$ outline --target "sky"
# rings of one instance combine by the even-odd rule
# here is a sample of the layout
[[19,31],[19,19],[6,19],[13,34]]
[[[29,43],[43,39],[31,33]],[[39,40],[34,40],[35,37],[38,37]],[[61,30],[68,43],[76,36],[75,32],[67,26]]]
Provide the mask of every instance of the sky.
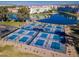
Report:
[[66,4],[79,4],[79,1],[0,1],[0,5],[25,5],[29,6],[36,5],[50,5],[57,4],[55,5]]

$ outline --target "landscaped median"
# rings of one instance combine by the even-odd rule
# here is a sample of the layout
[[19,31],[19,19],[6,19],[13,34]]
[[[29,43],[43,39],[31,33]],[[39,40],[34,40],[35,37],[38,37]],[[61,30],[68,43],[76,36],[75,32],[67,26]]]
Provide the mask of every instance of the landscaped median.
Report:
[[4,22],[0,22],[0,24],[12,26],[19,27],[22,25],[26,23],[27,22],[19,22],[11,21],[8,21]]

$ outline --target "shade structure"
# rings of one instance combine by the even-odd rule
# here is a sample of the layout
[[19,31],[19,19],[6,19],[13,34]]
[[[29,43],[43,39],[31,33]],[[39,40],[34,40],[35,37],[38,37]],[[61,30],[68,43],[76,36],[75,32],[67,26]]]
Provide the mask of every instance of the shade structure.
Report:
[[77,24],[78,21],[75,19],[70,19],[63,16],[59,14],[53,14],[55,15],[51,15],[50,18],[39,20],[36,21],[46,23],[54,24],[58,24],[69,25]]

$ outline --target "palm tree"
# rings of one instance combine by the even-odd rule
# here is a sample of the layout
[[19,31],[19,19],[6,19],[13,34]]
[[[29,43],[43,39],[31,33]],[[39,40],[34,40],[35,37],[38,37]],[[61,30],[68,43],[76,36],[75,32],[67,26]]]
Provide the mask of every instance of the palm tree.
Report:
[[29,7],[27,7],[23,6],[18,9],[17,17],[18,17],[20,21],[25,21],[25,18],[30,18],[29,14],[30,10]]

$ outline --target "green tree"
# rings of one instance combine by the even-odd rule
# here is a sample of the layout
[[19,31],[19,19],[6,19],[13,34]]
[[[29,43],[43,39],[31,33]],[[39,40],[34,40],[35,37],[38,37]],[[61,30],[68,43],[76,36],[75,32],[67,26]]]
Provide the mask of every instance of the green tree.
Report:
[[3,6],[1,6],[0,9],[0,19],[4,20],[2,21],[7,21],[7,17],[8,11],[7,7]]
[[39,12],[39,9],[36,9],[37,12]]
[[20,21],[25,21],[25,18],[30,18],[29,14],[31,13],[29,13],[30,11],[29,7],[28,7],[23,6],[18,9],[17,17],[18,17]]

